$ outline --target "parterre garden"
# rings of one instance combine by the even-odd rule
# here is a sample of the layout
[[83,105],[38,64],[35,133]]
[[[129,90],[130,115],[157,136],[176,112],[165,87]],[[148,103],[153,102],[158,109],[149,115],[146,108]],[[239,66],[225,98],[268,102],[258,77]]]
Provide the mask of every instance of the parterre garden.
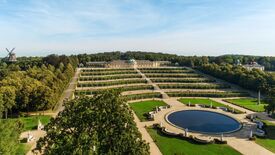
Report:
[[[130,106],[141,121],[148,121],[145,114],[157,107],[166,105],[164,101],[153,100],[158,98],[160,99],[164,96],[155,88],[154,84],[165,92],[170,97],[176,97],[181,99],[178,100],[184,104],[188,104],[190,102],[193,104],[204,104],[208,106],[212,104],[213,107],[223,106],[228,108],[232,108],[208,99],[210,97],[224,98],[227,97],[245,97],[249,95],[243,92],[233,91],[229,85],[218,83],[213,79],[207,78],[202,75],[195,72],[195,71],[184,68],[160,67],[162,68],[139,68],[139,71],[145,75],[147,79],[136,70],[132,68],[112,69],[103,69],[91,68],[82,70],[76,90],[75,95],[87,95],[91,96],[107,89],[116,89],[121,91],[123,96],[126,100],[153,99],[151,100],[134,102],[130,103]],[[149,133],[159,147],[163,154],[241,154],[227,145],[207,144],[209,145],[199,145],[187,140],[173,138],[162,135],[155,130],[148,128]],[[181,98],[183,97],[204,97],[204,99],[188,98]]]

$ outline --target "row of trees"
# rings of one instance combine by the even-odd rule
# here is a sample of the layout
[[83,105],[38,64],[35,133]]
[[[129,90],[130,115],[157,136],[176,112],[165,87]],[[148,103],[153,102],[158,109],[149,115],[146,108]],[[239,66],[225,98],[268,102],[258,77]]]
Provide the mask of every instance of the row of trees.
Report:
[[227,64],[222,64],[218,65],[218,64],[213,63],[211,64],[205,64],[196,68],[203,72],[227,81],[233,83],[234,83],[244,88],[255,91],[261,90],[263,92],[267,92],[275,83],[275,78],[271,74],[255,69],[251,71],[248,70],[240,66],[238,66]]
[[[8,111],[14,112],[23,111],[31,111],[44,110],[49,109],[54,107],[64,89],[73,75],[74,73],[74,67],[78,64],[71,64],[72,58],[67,57],[68,62],[65,61],[58,64],[60,65],[54,66],[44,59],[42,66],[30,66],[29,64],[27,68],[25,65],[26,63],[19,62],[15,64],[7,65],[6,67],[2,67],[0,70],[7,72],[0,80],[0,106],[5,112],[5,117],[7,117]],[[21,64],[25,64],[22,67]]]
[[81,54],[76,57],[78,57],[80,62],[84,64],[85,64],[90,61],[107,61],[123,59],[122,60],[134,59],[141,60],[162,61],[170,61],[175,64],[177,64],[181,66],[187,66],[191,67],[200,66],[204,64],[211,63],[223,64],[227,63],[232,65],[237,63],[238,59],[242,64],[246,64],[252,62],[250,61],[255,61],[264,66],[268,70],[275,70],[275,57],[259,56],[236,55],[225,55],[216,57],[210,56],[179,56],[174,54],[156,53],[149,52],[133,51],[125,52],[125,53],[117,51],[118,52],[109,52],[93,54]]

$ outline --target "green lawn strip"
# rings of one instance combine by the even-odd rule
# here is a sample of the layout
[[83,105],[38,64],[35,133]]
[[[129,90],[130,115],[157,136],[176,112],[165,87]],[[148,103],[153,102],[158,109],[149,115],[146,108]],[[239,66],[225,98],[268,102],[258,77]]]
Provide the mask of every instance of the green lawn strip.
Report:
[[212,102],[212,106],[219,107],[225,107],[225,105],[215,101],[209,99],[197,98],[181,98],[178,100],[182,103],[187,105],[190,101],[190,104],[194,105],[195,104],[207,105],[211,105]]
[[18,148],[16,152],[16,155],[23,155],[27,154],[27,152],[31,149],[31,145],[29,145],[26,143],[20,143]]
[[145,121],[147,120],[146,116],[143,116],[147,113],[153,110],[157,106],[166,106],[167,104],[165,102],[156,100],[151,100],[147,101],[144,101],[131,103],[129,104],[130,106],[134,111],[137,116],[140,120],[141,121]]
[[8,119],[12,121],[19,120],[24,124],[23,132],[26,131],[30,130],[34,130],[36,129],[38,124],[38,120],[40,120],[43,125],[44,125],[50,122],[50,120],[51,116],[50,116],[44,115],[46,116],[32,116],[26,117],[14,118]]
[[[212,102],[212,106],[215,107],[225,107],[231,111],[232,111],[233,108],[227,105],[225,105],[221,103],[214,101],[210,99],[200,98],[181,98],[177,101],[179,101],[184,104],[188,105],[190,101],[191,106],[192,105],[197,104],[210,106]],[[234,111],[236,114],[240,114],[244,112],[241,111],[236,109],[234,109]]]
[[149,128],[147,130],[151,136],[162,153],[164,155],[172,155],[176,154],[185,155],[241,155],[240,153],[229,146],[225,144],[195,144],[194,142],[177,138],[173,137],[169,137],[165,136],[155,129]]
[[265,129],[265,130],[267,134],[265,138],[256,138],[256,143],[273,152],[274,154],[275,152],[275,124],[271,123],[270,122],[261,120],[262,121],[266,124]]
[[241,107],[246,108],[246,109],[251,110],[255,112],[263,112],[265,111],[264,106],[267,105],[266,103],[262,101],[260,105],[258,105],[257,100],[258,99],[250,98],[244,98],[240,99],[229,99],[225,100],[225,101]]

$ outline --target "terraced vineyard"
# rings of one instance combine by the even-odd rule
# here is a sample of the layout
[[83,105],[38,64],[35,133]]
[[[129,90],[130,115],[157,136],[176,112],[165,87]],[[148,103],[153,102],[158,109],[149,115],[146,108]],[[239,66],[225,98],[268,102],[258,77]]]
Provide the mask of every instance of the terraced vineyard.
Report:
[[77,86],[76,90],[75,95],[89,95],[91,96],[105,90],[112,89],[116,89],[122,92],[122,95],[128,100],[150,99],[153,98],[163,98],[164,96],[173,97],[221,97],[225,98],[228,97],[239,97],[248,96],[248,93],[239,92],[235,90],[231,90],[231,88],[229,85],[218,83],[213,79],[208,78],[194,71],[187,68],[173,67],[161,67],[159,68],[127,68],[113,69],[105,68],[88,68],[82,69]]

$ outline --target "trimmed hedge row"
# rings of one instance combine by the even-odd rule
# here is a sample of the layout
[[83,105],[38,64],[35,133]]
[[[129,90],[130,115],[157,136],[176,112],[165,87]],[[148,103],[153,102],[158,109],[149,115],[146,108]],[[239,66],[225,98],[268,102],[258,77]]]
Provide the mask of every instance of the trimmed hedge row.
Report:
[[96,82],[82,83],[78,83],[78,85],[76,86],[81,87],[93,87],[108,86],[116,85],[129,84],[142,83],[146,83],[148,82],[144,79],[137,79],[133,80],[119,80],[115,81],[101,82]]
[[96,72],[82,72],[81,74],[82,76],[86,76],[101,75],[107,75],[122,74],[136,74],[138,73],[134,70],[130,70],[128,71],[110,71]]
[[84,77],[80,77],[79,80],[82,81],[87,81],[102,80],[106,80],[119,79],[134,78],[142,78],[142,76],[138,74],[129,74],[125,75],[121,75],[105,76],[98,76]]
[[144,74],[148,77],[151,78],[159,77],[163,77],[178,78],[196,78],[203,77],[202,75],[196,74]]
[[249,94],[244,92],[203,92],[187,91],[183,91],[181,92],[167,92],[167,95],[170,97],[215,97],[219,98],[228,97],[244,97],[249,96]]
[[156,93],[149,93],[137,94],[127,95],[123,96],[124,99],[128,101],[133,100],[145,99],[152,98],[162,98],[162,94],[158,92],[154,92]]
[[190,70],[159,70],[155,69],[157,70],[143,70],[140,72],[145,73],[194,73],[194,71]]
[[159,84],[158,86],[162,89],[223,89],[230,88],[230,85],[220,84]]
[[211,82],[215,82],[215,80],[213,79],[151,79],[152,82],[159,83],[204,83],[204,82],[206,83]]
[[104,71],[120,71],[131,70],[135,70],[132,68],[124,68],[120,69],[84,69],[80,71],[83,72],[91,72]]
[[111,88],[96,90],[80,90],[75,92],[75,95],[92,95],[97,94],[102,91],[110,90],[110,89],[122,91],[122,92],[125,91],[141,90],[152,90],[155,88],[151,85],[137,85],[135,86],[131,86],[121,87],[115,88]]
[[185,68],[137,68],[140,70],[188,70]]

